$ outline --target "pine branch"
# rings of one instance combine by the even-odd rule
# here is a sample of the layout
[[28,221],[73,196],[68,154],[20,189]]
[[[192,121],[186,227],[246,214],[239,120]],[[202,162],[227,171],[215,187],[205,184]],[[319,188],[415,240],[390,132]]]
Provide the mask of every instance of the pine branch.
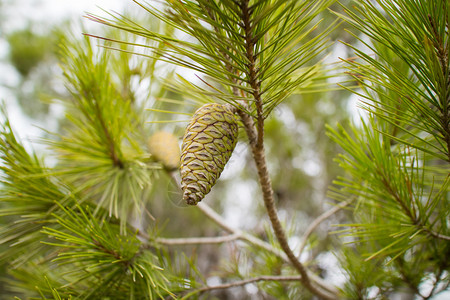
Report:
[[[123,77],[130,76],[131,55],[121,53],[107,53],[103,50],[96,54],[89,38],[79,41],[62,43],[61,49],[65,54],[62,65],[68,87],[73,96],[68,99],[61,99],[66,109],[66,117],[68,121],[63,125],[64,134],[53,134],[54,139],[42,141],[51,146],[58,156],[58,163],[54,170],[62,179],[73,185],[80,195],[81,199],[98,203],[98,209],[105,208],[121,222],[123,231],[126,226],[128,216],[139,215],[145,204],[149,200],[147,196],[152,182],[152,171],[160,166],[148,162],[148,154],[146,149],[144,127],[145,110],[133,100],[133,91],[126,82],[119,81],[113,74]],[[148,65],[143,64],[139,70],[151,72]],[[118,65],[127,65],[114,73],[113,67]],[[119,90],[126,90],[122,94]],[[115,54],[121,54],[118,58]]]
[[445,240],[450,241],[450,236],[445,235],[437,233],[433,231],[426,228],[424,228],[425,231],[432,236],[436,238]]
[[186,299],[194,295],[210,291],[222,289],[226,289],[234,287],[243,286],[252,283],[262,281],[275,281],[279,282],[284,281],[296,281],[301,280],[300,276],[266,276],[262,275],[257,277],[230,283],[213,286],[207,286],[197,289],[182,297],[182,299]]
[[[216,212],[204,202],[201,202],[196,205],[205,215],[213,221],[219,226],[231,234],[230,236],[237,236],[241,240],[260,248],[265,250],[273,254],[282,259],[285,263],[290,263],[289,259],[285,252],[281,251],[270,244],[242,230],[235,228],[231,226]],[[338,290],[333,286],[331,286],[328,282],[324,282],[321,278],[317,276],[309,270],[309,277],[319,286],[330,294],[338,294]],[[173,172],[170,174],[172,179],[176,184],[177,186],[181,186],[178,179]],[[142,232],[138,232],[146,241],[150,240],[150,238],[146,233]],[[250,116],[244,113],[244,116],[248,117]]]
[[181,245],[204,244],[217,244],[235,241],[241,237],[237,234],[231,234],[231,235],[215,237],[208,237],[186,238],[156,238],[155,241],[156,243],[166,245]]
[[264,145],[264,116],[263,103],[260,92],[260,85],[255,68],[255,57],[253,52],[255,45],[255,38],[252,32],[252,24],[250,18],[249,0],[243,0],[240,5],[243,21],[243,28],[245,33],[246,51],[247,58],[249,62],[247,66],[248,68],[247,74],[249,83],[253,90],[252,94],[255,101],[257,117],[256,118],[256,134],[254,132],[254,127],[247,127],[250,125],[247,119],[242,120],[246,128],[246,132],[250,133],[249,138],[252,141],[256,135],[256,141],[253,144],[250,142],[251,147],[258,174],[259,179],[263,195],[264,203],[276,236],[279,242],[281,247],[286,254],[290,262],[298,271],[301,275],[301,281],[304,285],[309,290],[314,294],[326,299],[335,299],[337,296],[331,296],[317,289],[311,282],[305,267],[297,258],[290,247],[285,233],[277,214],[273,196],[273,191],[269,175],[266,164]]
[[[297,258],[288,244],[286,235],[279,219],[278,218],[273,196],[273,192],[266,164],[263,142],[263,125],[264,120],[261,115],[259,115],[258,124],[258,128],[260,128],[256,136],[256,143],[251,147],[255,163],[257,167],[259,179],[263,194],[264,203],[275,233],[281,247],[286,254],[291,264],[298,270],[301,275],[301,281],[304,285],[307,288],[314,294],[325,299],[337,299],[337,295],[331,295],[323,292],[312,285],[311,281],[306,269],[303,265]],[[254,128],[246,128],[246,132],[250,132],[250,137],[254,137]]]

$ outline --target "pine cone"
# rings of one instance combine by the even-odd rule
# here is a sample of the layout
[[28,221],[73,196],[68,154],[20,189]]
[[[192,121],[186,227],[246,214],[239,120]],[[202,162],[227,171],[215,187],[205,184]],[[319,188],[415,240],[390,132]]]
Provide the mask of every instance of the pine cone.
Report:
[[183,199],[190,205],[195,205],[200,201],[208,194],[223,170],[231,155],[235,147],[237,140],[238,128],[237,119],[232,110],[231,106],[218,104],[206,104],[197,110],[187,128],[183,139],[181,159],[181,185],[183,192]]
[[172,134],[168,132],[162,131],[158,131],[151,136],[148,141],[148,145],[150,153],[160,162],[161,162],[166,169],[170,171],[178,168],[180,164],[180,150],[177,138]]

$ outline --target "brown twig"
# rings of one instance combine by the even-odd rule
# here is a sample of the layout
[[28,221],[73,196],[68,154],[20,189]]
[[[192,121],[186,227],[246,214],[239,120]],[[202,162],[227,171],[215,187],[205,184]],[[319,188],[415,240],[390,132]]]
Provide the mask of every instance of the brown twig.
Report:
[[200,203],[196,206],[198,206],[202,212],[222,228],[234,235],[237,235],[240,240],[246,241],[258,247],[266,250],[272,253],[278,257],[285,261],[289,261],[285,253],[275,248],[270,244],[259,239],[254,236],[243,231],[239,229],[229,226],[225,220],[210,207],[204,203]]
[[328,218],[336,213],[343,208],[350,204],[353,199],[344,202],[323,213],[314,220],[309,226],[304,233],[301,239],[300,248],[298,255],[299,259],[303,251],[306,246],[308,239],[310,236],[321,223]]
[[187,295],[182,298],[183,299],[184,299],[191,296],[195,294],[201,293],[213,290],[224,289],[230,288],[233,287],[243,286],[252,283],[262,281],[296,281],[300,280],[300,276],[266,276],[262,275],[264,276],[260,276],[253,278],[243,280],[230,283],[212,286],[206,286],[195,290],[191,292]]
[[183,238],[158,238],[154,241],[157,243],[165,245],[182,245],[205,244],[216,244],[229,242],[237,240],[240,236],[237,234],[230,234],[230,235],[215,237],[205,237]]
[[443,235],[435,232],[428,229],[424,229],[428,234],[436,238],[445,240],[450,241],[450,236]]

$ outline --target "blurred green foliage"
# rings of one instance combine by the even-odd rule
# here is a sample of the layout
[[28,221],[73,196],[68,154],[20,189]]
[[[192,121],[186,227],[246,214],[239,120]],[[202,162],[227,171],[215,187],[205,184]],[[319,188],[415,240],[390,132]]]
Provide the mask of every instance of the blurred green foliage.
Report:
[[9,57],[12,64],[23,77],[28,77],[31,71],[36,68],[39,64],[44,63],[49,54],[54,53],[54,43],[52,40],[52,36],[45,36],[34,33],[30,27],[25,29],[16,31],[8,34],[6,38],[10,48]]

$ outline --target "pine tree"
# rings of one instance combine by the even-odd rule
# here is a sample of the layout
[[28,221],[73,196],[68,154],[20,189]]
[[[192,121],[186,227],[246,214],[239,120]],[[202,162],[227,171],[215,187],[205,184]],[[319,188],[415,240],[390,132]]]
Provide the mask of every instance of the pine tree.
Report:
[[[250,298],[252,293],[240,288],[232,297],[233,287],[256,287],[255,298],[278,299],[387,299],[402,292],[426,300],[448,289],[450,245],[449,213],[450,117],[450,55],[449,38],[450,6],[447,0],[355,1],[338,5],[332,0],[302,1],[288,0],[171,0],[155,4],[133,1],[146,17],[111,13],[104,16],[87,15],[88,19],[103,24],[101,33],[62,40],[59,53],[66,87],[71,95],[58,99],[65,110],[65,119],[59,132],[48,132],[40,142],[48,148],[43,154],[26,148],[12,129],[6,107],[0,135],[1,178],[0,213],[1,263],[6,272],[2,277],[5,297],[15,296],[24,299],[173,299]],[[324,155],[340,147],[342,153],[335,158],[341,170],[328,189],[328,197],[316,203],[304,195],[285,179],[296,176],[293,156],[301,150],[292,132],[282,125],[289,120],[280,111],[290,111],[310,119],[313,105],[328,103],[351,92],[360,99],[361,118],[351,124],[338,114],[327,113],[329,144],[314,143]],[[246,188],[257,187],[250,203],[264,208],[263,212],[253,209],[258,224],[250,230],[238,228],[219,212],[228,206],[226,194],[239,181],[224,182],[221,173],[234,153],[247,167],[238,174]],[[330,64],[325,59],[335,36],[343,38],[342,27],[350,27],[343,43],[355,56]],[[332,205],[311,217],[303,213],[334,199]],[[345,281],[341,286],[329,278],[338,269]],[[327,265],[323,260],[332,253],[338,266]],[[324,117],[315,132],[325,133]]]

